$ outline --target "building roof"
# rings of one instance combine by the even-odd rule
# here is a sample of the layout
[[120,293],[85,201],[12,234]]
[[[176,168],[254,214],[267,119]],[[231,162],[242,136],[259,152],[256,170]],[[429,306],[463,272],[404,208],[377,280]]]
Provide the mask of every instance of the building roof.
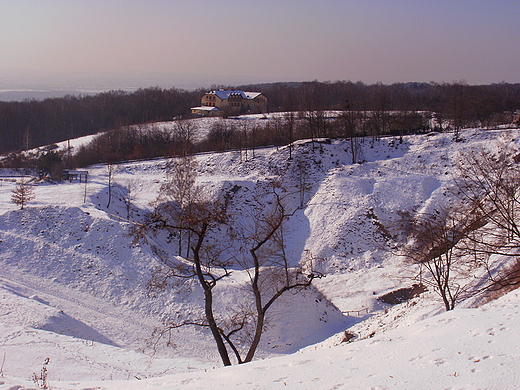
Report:
[[263,94],[259,92],[245,92],[246,95],[248,99],[254,99],[259,96]]
[[227,100],[231,95],[236,95],[234,94],[240,95],[242,99],[254,99],[260,95],[262,94],[259,92],[245,92],[241,90],[217,90],[215,91],[208,92],[208,94],[212,94],[217,96],[221,99],[223,100]]
[[192,107],[191,110],[211,111],[218,111],[219,109],[220,108],[209,106],[199,106],[197,107]]

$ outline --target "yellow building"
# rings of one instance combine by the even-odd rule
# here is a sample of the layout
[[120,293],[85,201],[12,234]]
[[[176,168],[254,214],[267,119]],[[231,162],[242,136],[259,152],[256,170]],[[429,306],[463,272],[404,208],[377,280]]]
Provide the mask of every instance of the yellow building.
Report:
[[246,92],[239,90],[221,90],[223,89],[205,93],[201,99],[201,106],[192,108],[192,113],[201,116],[212,116],[228,114],[232,115],[254,113],[263,113],[267,111],[267,98],[259,92]]

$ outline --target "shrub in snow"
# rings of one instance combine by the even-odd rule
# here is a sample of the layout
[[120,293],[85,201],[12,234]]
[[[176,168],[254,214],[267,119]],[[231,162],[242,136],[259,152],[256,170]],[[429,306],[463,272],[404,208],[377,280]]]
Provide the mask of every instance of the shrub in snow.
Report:
[[15,188],[12,192],[11,198],[11,202],[15,204],[20,206],[20,209],[23,209],[26,204],[30,201],[34,199],[34,191],[32,187],[24,177],[20,182],[18,182]]

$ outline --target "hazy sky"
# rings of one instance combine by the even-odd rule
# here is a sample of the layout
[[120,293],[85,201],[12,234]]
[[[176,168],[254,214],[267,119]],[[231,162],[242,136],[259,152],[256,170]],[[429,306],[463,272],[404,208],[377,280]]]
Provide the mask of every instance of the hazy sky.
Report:
[[222,84],[315,80],[349,80],[366,82],[444,81],[465,80],[471,84],[499,82],[520,82],[520,0],[239,0],[0,0],[0,88],[23,86],[65,86],[102,89],[152,86],[192,88]]

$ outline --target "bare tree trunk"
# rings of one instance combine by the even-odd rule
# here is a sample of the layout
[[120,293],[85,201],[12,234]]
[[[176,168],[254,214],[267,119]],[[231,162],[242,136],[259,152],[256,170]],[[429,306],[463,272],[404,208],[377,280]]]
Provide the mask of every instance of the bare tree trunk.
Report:
[[107,166],[108,172],[108,199],[107,206],[105,207],[109,208],[111,203],[112,191],[112,182],[113,170],[114,168],[112,164],[108,164]]
[[217,346],[218,351],[224,365],[227,366],[231,365],[231,361],[219,328],[215,320],[213,312],[213,297],[212,290],[215,285],[215,280],[208,281],[205,279],[205,275],[202,269],[200,257],[200,251],[209,226],[207,224],[203,224],[196,246],[193,250],[194,254],[194,259],[196,274],[200,284],[204,291],[204,298],[205,316]]
[[86,202],[87,196],[88,182],[89,181],[85,180],[84,187],[84,195],[83,200],[85,204]]
[[255,329],[254,336],[244,362],[250,362],[253,358],[261,338],[263,332],[265,317],[265,312],[262,305],[262,301],[261,292],[259,286],[260,266],[256,251],[261,247],[262,243],[259,243],[256,247],[251,249],[250,252],[253,258],[255,271],[253,279],[251,283],[252,288],[255,299],[255,304],[257,316]]
[[[204,297],[205,305],[205,315],[214,339],[217,345],[218,351],[224,365],[225,366],[230,366],[231,364],[230,358],[222,337],[220,330],[217,325],[213,313],[213,300],[212,289],[205,284],[205,281],[203,285],[205,298]],[[203,280],[203,277],[199,276],[199,281]]]

